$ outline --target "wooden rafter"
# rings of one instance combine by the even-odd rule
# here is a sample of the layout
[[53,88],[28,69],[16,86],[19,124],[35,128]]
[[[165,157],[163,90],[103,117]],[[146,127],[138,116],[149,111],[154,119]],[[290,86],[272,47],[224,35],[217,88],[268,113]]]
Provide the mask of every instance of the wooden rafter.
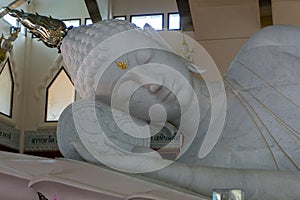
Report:
[[[9,7],[10,9],[14,9],[18,7],[27,1],[25,0],[16,0],[14,1],[8,5],[6,6]],[[6,9],[2,9],[0,12],[0,19],[7,14],[7,10]]]
[[176,0],[179,13],[181,21],[181,27],[183,31],[193,31],[194,29],[193,22],[192,18],[191,13],[189,2],[189,0]]
[[95,23],[101,21],[102,19],[98,5],[96,0],[85,0],[85,3],[87,7],[90,17],[93,23]]

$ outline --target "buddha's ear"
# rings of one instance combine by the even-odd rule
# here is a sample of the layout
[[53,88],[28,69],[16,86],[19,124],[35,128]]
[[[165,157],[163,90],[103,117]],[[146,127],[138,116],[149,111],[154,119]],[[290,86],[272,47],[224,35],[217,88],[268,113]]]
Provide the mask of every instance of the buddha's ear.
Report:
[[144,29],[144,33],[153,40],[158,43],[165,48],[170,50],[172,49],[171,47],[162,37],[152,26],[147,23],[146,23],[143,28]]
[[152,26],[147,23],[146,23],[143,28],[146,35],[158,43],[165,48],[171,52],[175,53],[176,55],[180,57],[180,59],[189,70],[194,73],[199,74],[203,74],[206,70],[203,68],[197,66],[191,63],[182,57],[178,54],[173,51],[172,48],[163,38]]
[[189,70],[190,71],[197,74],[204,74],[206,71],[207,70],[203,68],[195,65],[183,58],[179,55],[177,55],[181,57],[180,58],[181,60],[184,64]]

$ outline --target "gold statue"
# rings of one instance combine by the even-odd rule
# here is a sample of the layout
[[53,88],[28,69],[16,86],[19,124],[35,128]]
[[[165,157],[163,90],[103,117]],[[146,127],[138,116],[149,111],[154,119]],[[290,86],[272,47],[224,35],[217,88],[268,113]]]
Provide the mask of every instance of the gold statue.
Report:
[[[4,49],[0,48],[0,65],[4,60],[5,62],[6,56],[6,51]],[[0,39],[0,45],[1,45],[4,38],[3,32],[2,35]]]
[[7,56],[7,52],[10,52],[12,50],[13,46],[12,42],[16,40],[18,36],[18,34],[20,31],[19,27],[15,32],[10,34],[9,38],[6,39],[3,34],[3,32],[1,37],[0,40],[0,64],[4,61],[6,60]]
[[19,22],[24,26],[34,35],[42,41],[43,41],[45,45],[52,48],[55,47],[59,48],[61,40],[63,39],[66,34],[68,30],[64,22],[60,20],[56,19],[55,19],[50,16],[49,17],[40,15],[37,12],[36,14],[26,13],[22,10],[21,11],[15,10],[10,9],[9,7],[5,7],[6,10],[9,15],[18,19]]

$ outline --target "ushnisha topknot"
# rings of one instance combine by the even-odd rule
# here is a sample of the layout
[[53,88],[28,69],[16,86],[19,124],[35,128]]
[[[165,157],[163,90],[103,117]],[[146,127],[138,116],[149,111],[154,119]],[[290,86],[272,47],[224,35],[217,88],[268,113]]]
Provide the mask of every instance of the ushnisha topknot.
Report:
[[137,28],[135,25],[124,20],[118,20],[115,19],[111,20],[104,20],[99,22],[95,24],[85,26],[85,25],[78,27],[72,28],[68,33],[63,40],[61,47],[61,52],[68,70],[69,70],[72,80],[75,80],[80,64],[82,63],[84,59],[90,52],[93,49],[99,44],[105,40],[119,33]]

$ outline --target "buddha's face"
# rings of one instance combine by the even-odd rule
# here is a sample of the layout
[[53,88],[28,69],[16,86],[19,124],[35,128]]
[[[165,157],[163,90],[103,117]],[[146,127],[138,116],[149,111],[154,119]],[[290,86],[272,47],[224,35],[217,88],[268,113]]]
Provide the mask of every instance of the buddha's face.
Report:
[[181,113],[185,111],[189,106],[194,94],[192,87],[192,79],[189,71],[182,61],[176,56],[168,52],[153,50],[144,50],[137,52],[133,52],[121,57],[116,61],[126,63],[127,67],[126,69],[120,69],[116,63],[112,63],[110,67],[105,71],[97,89],[98,98],[113,107],[129,113],[144,120],[158,122],[167,120],[168,121],[173,121],[180,117]]

